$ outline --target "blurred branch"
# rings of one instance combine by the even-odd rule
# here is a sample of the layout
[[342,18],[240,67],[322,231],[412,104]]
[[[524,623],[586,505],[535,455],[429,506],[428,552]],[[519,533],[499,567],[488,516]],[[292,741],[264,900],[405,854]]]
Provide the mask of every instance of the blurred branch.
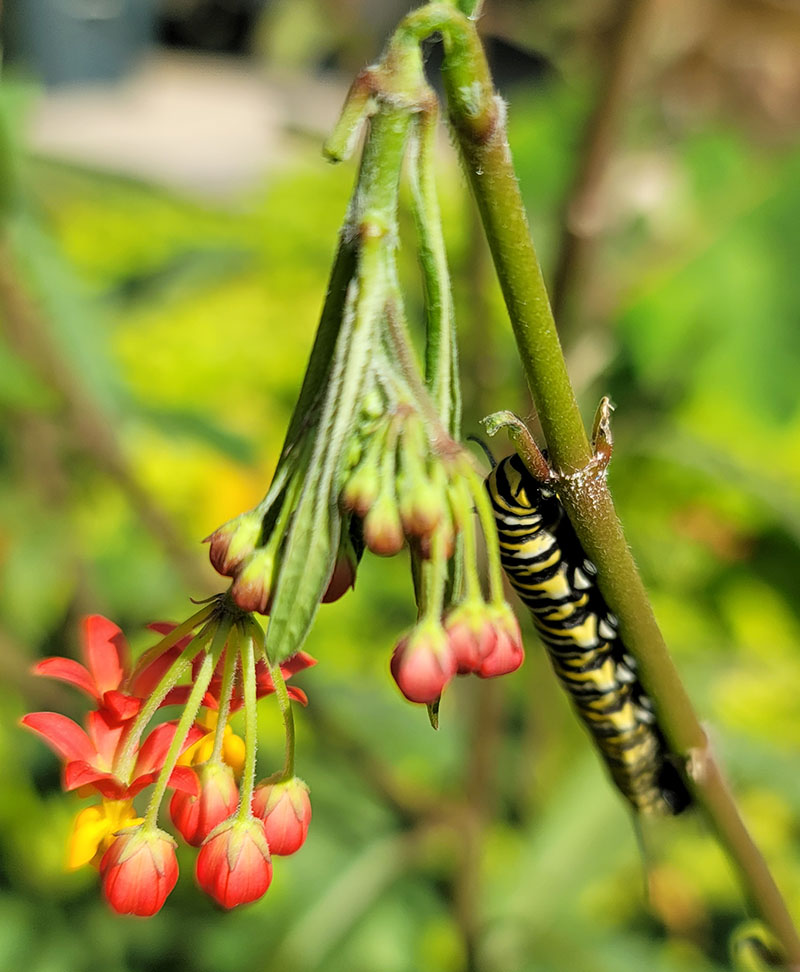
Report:
[[201,567],[199,558],[190,553],[167,515],[137,481],[119,446],[110,422],[84,393],[80,380],[57,354],[48,339],[46,329],[34,300],[26,291],[14,271],[16,261],[8,241],[0,238],[0,312],[10,343],[61,396],[65,406],[68,430],[79,448],[96,466],[117,483],[146,528],[156,540],[188,584],[202,592],[208,589],[208,577]]
[[566,201],[563,224],[551,294],[553,313],[558,323],[562,343],[571,341],[582,317],[581,293],[590,279],[591,262],[602,226],[603,199],[610,164],[626,107],[633,91],[637,75],[647,50],[645,42],[648,29],[656,7],[656,0],[621,0],[604,74],[599,84],[599,96],[587,121],[577,171]]

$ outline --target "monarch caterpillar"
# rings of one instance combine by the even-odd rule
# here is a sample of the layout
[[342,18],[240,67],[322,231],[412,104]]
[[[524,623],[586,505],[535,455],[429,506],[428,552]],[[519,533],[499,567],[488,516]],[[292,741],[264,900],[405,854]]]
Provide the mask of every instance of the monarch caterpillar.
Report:
[[533,478],[519,455],[512,455],[495,464],[486,481],[495,517],[500,546],[501,562],[514,588],[531,613],[533,622],[547,649],[553,668],[594,740],[618,789],[637,812],[666,815],[677,814],[691,804],[691,797],[669,753],[668,745],[658,725],[652,704],[640,682],[635,660],[627,651],[617,630],[617,624],[595,582],[596,568],[586,556],[555,490]]

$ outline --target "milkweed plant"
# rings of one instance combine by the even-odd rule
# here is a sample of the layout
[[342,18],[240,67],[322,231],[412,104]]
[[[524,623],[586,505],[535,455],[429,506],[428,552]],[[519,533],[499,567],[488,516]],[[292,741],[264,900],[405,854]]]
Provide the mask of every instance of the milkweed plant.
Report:
[[[438,99],[425,79],[420,43],[435,32],[444,38],[443,76],[450,126],[478,205],[548,449],[546,461],[514,417],[494,416],[487,430],[508,426],[531,476],[557,491],[645,686],[681,775],[733,861],[754,912],[770,928],[780,960],[800,969],[800,944],[779,892],[740,817],[664,647],[604,483],[608,456],[590,446],[571,388],[514,175],[505,130],[505,106],[495,93],[475,27],[479,2],[456,0],[423,5],[401,21],[379,61],[356,77],[325,153],[334,162],[348,157],[360,146],[360,161],[310,359],[271,484],[260,504],[222,525],[207,538],[211,564],[230,584],[180,624],[152,624],[156,643],[134,662],[121,629],[100,615],[83,621],[83,662],[51,657],[36,664],[36,674],[69,683],[92,701],[83,727],[55,711],[30,713],[21,720],[63,759],[63,789],[96,799],[75,818],[68,849],[70,867],[95,866],[108,904],[119,913],[151,915],[159,911],[177,881],[176,838],[161,826],[168,815],[174,834],[197,850],[196,880],[225,909],[257,900],[269,889],[273,856],[294,854],[303,844],[312,818],[308,786],[295,772],[293,704],[309,702],[294,679],[316,661],[301,650],[320,605],[339,599],[353,587],[364,551],[388,558],[408,548],[418,619],[409,631],[397,632],[389,667],[399,690],[409,701],[424,705],[435,728],[441,695],[454,677],[473,674],[484,680],[518,670],[524,656],[519,625],[505,594],[495,517],[478,463],[461,439],[457,341],[452,296],[434,176]],[[424,304],[424,353],[418,356],[397,269],[400,176],[409,180]],[[277,701],[286,737],[284,766],[259,769],[256,749],[259,698]],[[244,738],[233,733],[229,717],[243,710]],[[178,719],[158,720],[166,706],[182,708]]]

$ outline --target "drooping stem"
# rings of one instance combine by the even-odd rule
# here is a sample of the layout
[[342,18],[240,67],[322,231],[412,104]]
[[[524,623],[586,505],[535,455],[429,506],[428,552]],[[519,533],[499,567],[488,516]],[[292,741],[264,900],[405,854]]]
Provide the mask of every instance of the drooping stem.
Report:
[[237,634],[237,640],[240,644],[239,652],[241,660],[243,689],[245,726],[245,759],[241,781],[240,802],[237,814],[238,819],[245,820],[252,816],[252,800],[255,783],[258,727],[256,678],[255,667],[255,643],[252,624],[247,626],[241,637]]
[[[150,694],[126,734],[125,741],[115,760],[114,771],[120,779],[128,781],[134,766],[138,750],[138,744],[143,732],[169,692],[187,672],[191,663],[205,648],[212,636],[212,628],[208,625],[198,633],[169,667]],[[169,637],[175,634],[171,632]]]
[[291,779],[294,775],[295,737],[295,729],[292,705],[284,677],[278,664],[272,664],[264,651],[263,657],[268,667],[274,688],[277,702],[284,723],[285,739],[285,759],[283,771],[279,780]]
[[217,722],[212,753],[208,762],[220,763],[224,741],[231,705],[235,677],[239,661],[238,650],[238,631],[234,625],[231,635],[225,657],[219,693],[219,706],[217,714]]
[[162,767],[156,782],[145,816],[145,826],[156,827],[160,806],[167,788],[171,774],[177,762],[190,729],[195,720],[218,659],[230,628],[230,621],[225,619],[219,625],[215,633],[209,650],[205,655],[178,723]]

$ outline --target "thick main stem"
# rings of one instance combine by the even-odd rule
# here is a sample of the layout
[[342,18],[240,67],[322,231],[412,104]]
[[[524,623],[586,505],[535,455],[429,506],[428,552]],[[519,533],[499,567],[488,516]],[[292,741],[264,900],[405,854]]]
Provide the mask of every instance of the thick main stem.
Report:
[[474,25],[446,4],[430,4],[409,15],[400,25],[389,49],[420,41],[435,31],[442,31],[445,45],[444,77],[450,118],[487,235],[522,362],[555,470],[565,476],[559,493],[588,556],[596,563],[601,591],[618,618],[625,644],[638,661],[643,684],[654,701],[662,726],[673,750],[688,760],[694,793],[738,872],[747,899],[757,914],[770,925],[782,944],[790,967],[800,969],[800,940],[784,902],[762,856],[744,825],[669,655],[626,542],[603,476],[586,474],[591,457],[588,441],[568,375],[540,267],[531,237],[511,157],[505,127],[504,106],[494,92],[488,68]]
[[453,125],[484,224],[526,374],[555,468],[563,473],[578,473],[562,491],[563,501],[586,552],[598,567],[598,577],[603,594],[620,620],[620,629],[626,645],[639,663],[643,683],[654,700],[664,730],[675,751],[694,760],[693,790],[738,872],[749,903],[779,936],[791,965],[800,966],[800,940],[787,909],[762,856],[744,824],[667,650],[628,546],[603,477],[584,479],[579,475],[590,459],[588,442],[568,376],[510,156],[503,117],[497,99],[493,126],[477,132],[469,119],[458,113],[458,100],[451,99]]

